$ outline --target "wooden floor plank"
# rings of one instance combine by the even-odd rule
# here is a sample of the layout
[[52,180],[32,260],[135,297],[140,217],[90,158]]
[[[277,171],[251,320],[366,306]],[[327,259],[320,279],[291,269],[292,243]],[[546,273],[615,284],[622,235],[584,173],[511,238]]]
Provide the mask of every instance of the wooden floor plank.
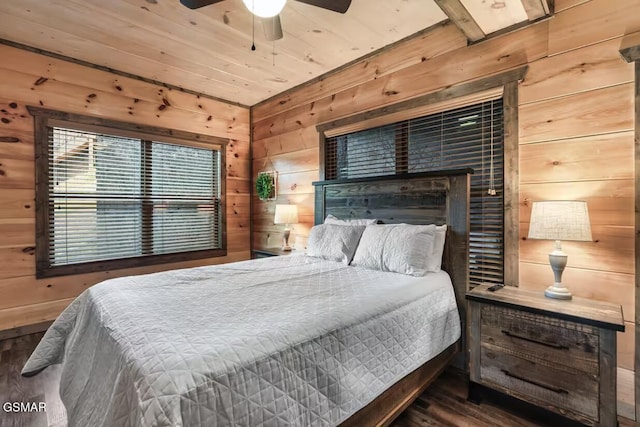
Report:
[[[467,401],[467,380],[461,372],[452,369],[446,371],[402,414],[393,422],[392,427],[493,427],[497,426],[542,427],[544,424],[506,407],[486,401],[478,405]],[[38,333],[21,337],[0,341],[0,402],[15,401],[44,401],[47,405],[47,413],[14,414],[0,413],[0,427],[66,427],[66,414],[58,393],[61,369],[59,365],[49,367],[34,377],[24,378],[19,375],[22,367],[44,334]],[[629,427],[637,425],[632,421],[619,416],[619,427]]]
[[[2,351],[0,362],[0,401],[3,405],[7,402],[16,402],[23,403],[32,402],[39,404],[46,401],[43,391],[44,387],[43,377],[24,378],[20,374],[23,365],[39,341],[42,334],[29,335],[13,339],[11,345],[3,346],[10,349]],[[10,427],[32,426],[36,427],[48,425],[46,412],[6,412],[3,407],[0,425]]]
[[[414,404],[403,413],[396,422],[398,427],[404,425],[403,417],[413,421],[409,425],[424,426],[434,422],[438,425],[446,426],[493,427],[498,425],[505,426],[534,427],[543,426],[544,424],[533,421],[521,414],[513,413],[487,402],[477,405],[467,401],[467,392],[466,379],[458,371],[446,371],[435,383],[418,398]],[[426,424],[415,424],[415,420],[423,420]]]
[[45,400],[47,404],[47,419],[48,427],[66,427],[67,423],[66,411],[62,402],[59,396],[59,387],[61,371],[61,365],[54,365],[49,367],[39,374],[38,376],[43,376],[44,389],[43,389]]

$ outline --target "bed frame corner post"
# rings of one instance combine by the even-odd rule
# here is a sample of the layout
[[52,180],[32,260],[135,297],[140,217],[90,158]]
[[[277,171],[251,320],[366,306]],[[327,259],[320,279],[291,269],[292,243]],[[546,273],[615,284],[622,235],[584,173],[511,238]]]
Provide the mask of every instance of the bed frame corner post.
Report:
[[469,232],[470,226],[469,211],[470,189],[470,173],[451,176],[447,210],[447,222],[448,228],[444,264],[446,270],[450,276],[454,287],[461,323],[461,342],[462,352],[460,357],[456,358],[454,365],[468,372],[468,358],[466,302],[465,296],[469,288]]
[[320,183],[314,183],[315,187],[314,221],[316,225],[324,223],[325,215],[325,186]]

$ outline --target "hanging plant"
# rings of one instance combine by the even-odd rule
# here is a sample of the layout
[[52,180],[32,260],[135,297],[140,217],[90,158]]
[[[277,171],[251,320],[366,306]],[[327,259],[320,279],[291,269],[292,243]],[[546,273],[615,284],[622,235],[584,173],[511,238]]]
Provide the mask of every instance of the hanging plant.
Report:
[[275,176],[275,172],[260,172],[256,180],[256,191],[258,196],[260,200],[272,200],[276,198]]

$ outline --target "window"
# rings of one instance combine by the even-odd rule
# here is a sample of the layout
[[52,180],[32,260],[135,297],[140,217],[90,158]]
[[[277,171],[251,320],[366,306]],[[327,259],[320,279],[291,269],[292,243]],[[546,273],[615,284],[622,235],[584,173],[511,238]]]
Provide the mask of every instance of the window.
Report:
[[[470,227],[470,286],[485,282],[504,283],[504,245],[504,122],[502,97],[405,120],[373,128],[325,138],[324,161],[325,180],[412,173],[448,169],[472,168],[475,173],[471,176]],[[488,194],[490,189],[495,190],[495,195]]]
[[37,275],[42,277],[168,262],[225,255],[223,202],[223,141],[198,135],[168,131],[163,134],[146,133],[139,125],[134,133],[129,129],[132,125],[101,120],[80,116],[65,115],[65,121],[54,118],[56,113],[45,110],[31,109],[36,118],[37,162],[37,221]]

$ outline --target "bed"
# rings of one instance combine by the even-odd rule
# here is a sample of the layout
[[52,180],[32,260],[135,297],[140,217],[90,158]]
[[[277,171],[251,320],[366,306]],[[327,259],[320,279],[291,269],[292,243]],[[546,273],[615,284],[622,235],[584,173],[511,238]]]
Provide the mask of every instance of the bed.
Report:
[[388,223],[403,222],[448,224],[447,239],[443,261],[445,271],[418,277],[378,271],[302,255],[295,255],[113,279],[92,287],[75,300],[52,325],[22,371],[32,376],[53,363],[63,363],[60,391],[68,413],[69,425],[172,425],[371,425],[388,423],[416,397],[464,345],[464,313],[462,299],[467,286],[468,196],[468,170],[443,173],[316,183],[316,223],[320,223],[328,213],[341,217],[374,217]]

